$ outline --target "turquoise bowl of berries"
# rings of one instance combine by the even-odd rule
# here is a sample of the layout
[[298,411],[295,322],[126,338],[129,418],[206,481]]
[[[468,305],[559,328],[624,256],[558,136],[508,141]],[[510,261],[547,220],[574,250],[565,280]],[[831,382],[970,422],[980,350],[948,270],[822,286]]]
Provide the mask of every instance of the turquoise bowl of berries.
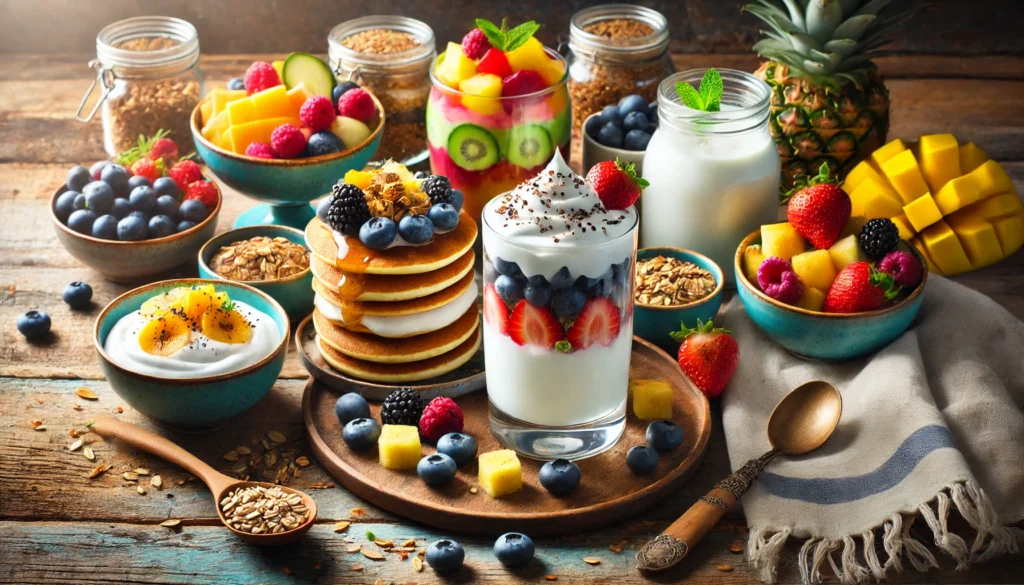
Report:
[[707,296],[684,305],[658,306],[636,302],[634,297],[634,334],[662,348],[674,355],[680,343],[673,340],[670,333],[681,330],[682,323],[689,327],[695,327],[698,321],[707,322],[714,319],[722,305],[724,285],[724,275],[719,265],[706,256],[690,250],[673,247],[652,247],[638,249],[637,264],[661,256],[691,263],[709,272],[714,279],[716,286]]
[[843,361],[866,356],[877,352],[897,339],[911,326],[921,306],[928,275],[927,265],[920,253],[904,241],[900,241],[896,249],[911,255],[921,268],[921,279],[914,288],[904,287],[891,303],[877,310],[848,313],[829,313],[810,310],[778,301],[763,292],[757,282],[751,282],[743,272],[743,254],[747,247],[761,242],[760,231],[754,231],[740,243],[735,258],[734,266],[738,295],[749,317],[768,338],[792,353],[801,357],[826,361]]
[[[197,260],[199,276],[203,278],[234,282],[241,282],[265,293],[276,300],[285,310],[291,319],[297,322],[311,313],[314,305],[314,291],[312,287],[313,276],[308,264],[309,251],[305,246],[304,231],[286,226],[261,225],[238,228],[220,234],[206,242],[199,251]],[[303,271],[277,279],[241,281],[231,279],[218,273],[211,265],[211,261],[219,251],[236,243],[260,236],[270,238],[283,238],[295,244],[302,246],[306,251],[307,264]]]

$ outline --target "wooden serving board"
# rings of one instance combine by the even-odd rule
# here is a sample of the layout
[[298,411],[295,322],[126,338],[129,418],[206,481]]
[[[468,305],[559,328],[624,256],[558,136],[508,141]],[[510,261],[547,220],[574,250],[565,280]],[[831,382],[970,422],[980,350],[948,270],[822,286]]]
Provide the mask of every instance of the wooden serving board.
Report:
[[[421,481],[414,470],[396,471],[380,467],[376,448],[360,453],[349,450],[341,439],[342,427],[333,410],[340,392],[310,377],[303,396],[304,421],[312,451],[324,468],[346,488],[373,504],[408,519],[453,532],[494,535],[514,530],[534,535],[562,535],[607,525],[633,516],[677,490],[695,470],[707,446],[711,425],[710,409],[707,399],[682,373],[677,365],[666,353],[643,340],[634,337],[630,379],[665,379],[675,390],[674,421],[684,428],[685,442],[672,453],[663,454],[655,472],[644,477],[633,474],[625,464],[626,453],[632,446],[645,444],[646,423],[629,413],[627,427],[617,446],[593,458],[577,462],[582,470],[582,482],[576,492],[560,498],[547,493],[537,480],[541,462],[522,458],[523,490],[494,500],[481,489],[474,495],[469,489],[478,487],[476,462],[461,467],[453,483],[433,489]],[[477,439],[481,453],[502,448],[489,430],[487,393],[481,391],[454,399],[464,411],[466,432]],[[374,418],[379,420],[380,404],[370,403]],[[431,445],[424,443],[424,456],[435,451]]]

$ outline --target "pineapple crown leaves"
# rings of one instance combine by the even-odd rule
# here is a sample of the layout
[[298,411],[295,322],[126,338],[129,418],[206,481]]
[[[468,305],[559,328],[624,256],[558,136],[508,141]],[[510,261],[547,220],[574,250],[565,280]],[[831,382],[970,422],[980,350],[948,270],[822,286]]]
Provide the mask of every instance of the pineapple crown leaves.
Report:
[[503,18],[500,27],[489,21],[481,18],[476,20],[477,27],[483,32],[492,47],[505,52],[512,51],[526,43],[539,29],[541,25],[532,20],[521,24],[509,30],[507,26],[507,20]]
[[708,112],[720,112],[720,105],[724,87],[720,73],[714,68],[710,68],[705,73],[699,85],[699,89],[695,89],[691,84],[681,81],[676,83],[676,91],[683,104],[691,109]]
[[615,164],[617,169],[623,173],[639,186],[641,190],[649,186],[650,182],[637,175],[635,163],[629,162],[624,162],[616,159]]
[[780,203],[784,204],[788,202],[791,197],[800,191],[806,188],[817,185],[826,184],[839,185],[840,182],[838,177],[832,177],[827,163],[822,163],[817,175],[811,176],[800,174],[794,179],[792,188],[781,192],[780,195]]
[[903,287],[897,285],[892,275],[878,270],[873,265],[870,269],[869,284],[882,290],[886,299],[890,301],[894,300],[900,293]]
[[698,318],[696,328],[688,328],[685,324],[685,322],[681,322],[681,330],[672,332],[668,335],[675,341],[681,343],[690,336],[696,334],[723,333],[731,333],[730,330],[722,328],[715,328],[712,319],[704,323]]
[[[157,140],[169,136],[170,132],[165,129],[160,129],[153,135],[149,137],[140,134],[136,145],[122,152],[116,157],[115,162],[123,166],[128,167],[138,160],[145,158],[149,153]],[[161,166],[158,166],[163,174],[162,161],[161,159]]]

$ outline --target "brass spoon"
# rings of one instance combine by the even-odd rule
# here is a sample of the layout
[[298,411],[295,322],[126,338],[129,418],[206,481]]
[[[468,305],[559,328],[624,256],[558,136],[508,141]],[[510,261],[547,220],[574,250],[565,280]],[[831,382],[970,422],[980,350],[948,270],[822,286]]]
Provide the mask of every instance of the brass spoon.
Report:
[[[91,430],[102,436],[118,438],[131,445],[158,456],[187,470],[202,480],[212,492],[219,519],[230,530],[249,543],[262,546],[283,545],[294,541],[308,531],[316,520],[317,508],[312,498],[300,491],[266,482],[241,481],[220,473],[195,456],[169,440],[130,423],[121,421],[109,415],[100,415],[95,420]],[[254,534],[236,529],[229,524],[222,511],[219,502],[233,490],[250,486],[277,487],[287,493],[300,495],[309,512],[306,521],[296,528],[286,532]]]
[[777,405],[769,418],[767,433],[772,449],[757,459],[752,459],[702,497],[662,533],[644,545],[635,556],[638,569],[652,572],[663,571],[678,564],[697,543],[715,526],[727,509],[745,493],[767,463],[778,455],[801,455],[817,449],[831,436],[841,417],[842,397],[833,385],[823,381],[810,381],[789,392]]

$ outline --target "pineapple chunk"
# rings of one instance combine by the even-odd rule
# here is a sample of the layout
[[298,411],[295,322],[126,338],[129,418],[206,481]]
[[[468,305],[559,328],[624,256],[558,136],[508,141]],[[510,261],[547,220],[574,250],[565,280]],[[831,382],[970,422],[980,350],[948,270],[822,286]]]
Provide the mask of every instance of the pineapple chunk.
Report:
[[954,275],[971,270],[971,264],[965,252],[956,235],[946,222],[940,221],[921,232],[921,238],[927,251],[928,256],[940,270],[943,275]]
[[479,472],[478,479],[481,486],[491,497],[497,498],[520,490],[522,486],[522,474],[521,465],[515,452],[511,450],[499,450],[481,454],[478,459]]
[[878,168],[883,168],[884,163],[901,152],[908,150],[902,140],[897,138],[872,152],[871,158]]
[[954,178],[961,175],[959,150],[956,138],[951,134],[922,135],[919,140],[920,164],[922,172],[931,192],[937,192],[945,183]]
[[766,224],[761,226],[761,247],[765,257],[777,257],[788,260],[806,249],[806,243],[796,230],[787,222],[773,224]]
[[1008,176],[1004,169],[996,161],[990,160],[984,162],[976,169],[965,175],[977,187],[979,194],[977,199],[982,199],[1000,193],[1015,192],[1015,187],[1013,182]]
[[200,119],[202,124],[205,125],[213,116],[213,107],[212,100],[206,99],[201,102],[200,107]]
[[[539,74],[553,61],[548,55],[544,49],[543,44],[535,37],[531,37],[522,45],[506,54],[509,64],[514,72],[525,70],[536,70]],[[556,81],[560,80],[561,74],[557,80]],[[545,76],[541,74],[542,78]]]
[[950,216],[946,220],[958,238],[973,268],[981,268],[992,264],[1003,258],[1003,253],[998,238],[992,225],[982,219],[971,216]]
[[252,122],[258,120],[253,101],[249,99],[240,99],[228,103],[225,108],[228,114],[228,118],[230,125],[234,126]]
[[868,219],[892,217],[901,213],[901,205],[898,194],[888,185],[878,182],[868,178],[850,194],[852,210],[851,216],[860,216]]
[[449,87],[454,88],[458,88],[461,81],[469,78],[476,74],[476,62],[466,57],[462,50],[461,45],[457,43],[449,42],[446,50],[442,59],[436,68],[435,72],[439,80]]
[[974,215],[986,220],[990,220],[1003,216],[1015,214],[1024,207],[1019,196],[1014,193],[1005,193],[990,197],[974,203],[959,211],[955,215]]
[[227,111],[221,111],[206,122],[201,131],[202,136],[211,142],[215,142],[215,138],[223,133],[229,126],[228,114]]
[[904,204],[910,203],[922,195],[928,192],[928,187],[912,151],[905,150],[892,157],[882,165],[882,170],[899,195]]
[[862,251],[859,245],[857,235],[853,234],[845,237],[837,241],[828,251],[836,272],[841,271],[848,265],[855,262],[867,261],[867,258]]
[[935,202],[944,217],[980,199],[980,190],[971,175],[965,175],[949,181],[935,196]]
[[943,215],[932,195],[927,193],[903,207],[904,214],[906,218],[915,231],[919,232],[931,225],[942,219]]
[[[209,114],[211,116],[216,116],[225,110],[227,104],[237,100],[246,98],[248,94],[245,90],[214,89],[210,93],[209,103],[211,108]],[[205,115],[203,120],[210,120]]]
[[1024,211],[1015,212],[1017,213],[993,219],[992,224],[994,229],[1004,256],[1008,256],[1014,253],[1024,245]]
[[909,240],[916,234],[916,230],[913,228],[906,215],[901,214],[892,218],[892,220],[899,230],[900,238],[904,240]]
[[760,266],[764,260],[765,256],[760,245],[755,244],[747,246],[744,250],[742,260],[742,270],[747,279],[752,283],[757,283],[757,273]]
[[796,306],[810,311],[821,312],[823,307],[824,301],[827,294],[823,291],[813,287],[805,287],[798,301]]
[[971,141],[959,147],[959,164],[961,173],[966,174],[972,172],[982,164],[991,158],[984,151],[979,148]]
[[633,412],[640,420],[671,420],[673,416],[673,406],[674,400],[671,386],[666,382],[659,380],[638,380],[631,382],[631,388],[633,399]]
[[920,254],[924,259],[927,267],[930,272],[937,274],[941,274],[941,270],[937,267],[931,259],[924,244],[922,242],[920,237],[916,237],[909,242]]
[[374,174],[372,171],[363,171],[352,169],[345,173],[343,181],[346,183],[352,184],[363,190],[367,189],[371,184]]
[[865,179],[872,179],[881,184],[884,180],[882,176],[870,160],[864,160],[854,167],[846,176],[841,186],[848,194],[857,188]]
[[464,94],[461,98],[461,102],[466,108],[484,115],[493,115],[502,110],[501,102],[497,99],[501,96],[503,84],[501,78],[492,74],[476,74],[469,78],[462,80],[457,87]]
[[836,270],[829,250],[814,250],[795,255],[791,259],[793,269],[805,287],[810,287],[822,290],[828,290],[836,276]]
[[378,441],[379,463],[384,467],[390,469],[415,469],[421,457],[421,446],[418,427],[413,426],[384,424]]

